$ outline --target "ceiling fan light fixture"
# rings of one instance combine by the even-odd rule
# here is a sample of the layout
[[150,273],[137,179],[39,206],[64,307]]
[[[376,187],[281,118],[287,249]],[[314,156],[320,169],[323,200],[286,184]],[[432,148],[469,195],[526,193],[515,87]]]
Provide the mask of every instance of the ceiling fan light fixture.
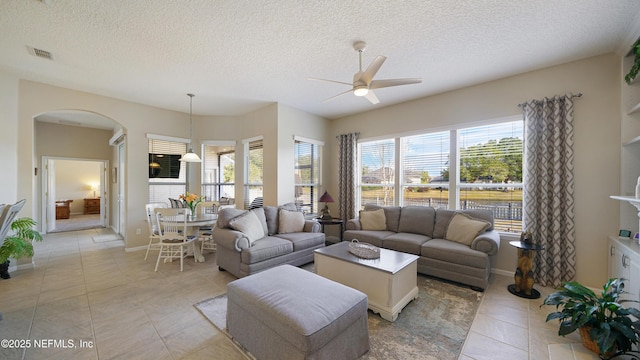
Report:
[[355,96],[361,96],[359,97],[365,96],[367,95],[369,91],[368,87],[364,85],[360,85],[355,87],[353,92]]

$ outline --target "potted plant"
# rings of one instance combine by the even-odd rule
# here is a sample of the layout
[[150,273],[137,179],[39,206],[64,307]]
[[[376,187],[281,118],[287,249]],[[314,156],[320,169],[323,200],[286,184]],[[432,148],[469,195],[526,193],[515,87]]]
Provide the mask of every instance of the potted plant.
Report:
[[631,52],[634,56],[634,62],[628,73],[625,76],[625,81],[628,85],[635,79],[637,75],[640,70],[640,38],[632,45]]
[[13,234],[5,237],[0,248],[0,277],[4,279],[11,278],[8,272],[9,262],[9,258],[18,259],[27,256],[34,256],[32,241],[42,241],[42,238],[38,231],[34,230],[33,227],[37,224],[34,220],[28,217],[23,217],[21,218],[14,219],[10,225]]
[[545,298],[543,305],[555,305],[557,311],[551,313],[547,316],[546,321],[558,319],[560,323],[558,334],[564,336],[578,330],[581,336],[583,345],[598,354],[601,359],[606,359],[629,352],[634,344],[638,344],[640,331],[640,312],[637,308],[621,306],[626,302],[639,302],[634,300],[623,300],[619,298],[624,292],[624,279],[613,278],[608,280],[599,296],[589,289],[577,282],[567,282],[555,292]]

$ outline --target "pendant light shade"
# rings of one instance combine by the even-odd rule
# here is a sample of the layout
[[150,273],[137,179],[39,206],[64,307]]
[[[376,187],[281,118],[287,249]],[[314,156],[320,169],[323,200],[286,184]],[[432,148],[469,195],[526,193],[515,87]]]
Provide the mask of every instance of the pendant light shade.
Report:
[[190,125],[190,135],[189,140],[190,140],[188,152],[183,155],[180,159],[179,161],[184,162],[198,162],[198,163],[202,161],[200,157],[193,151],[192,145],[193,141],[192,134],[192,103],[193,97],[196,95],[192,94],[187,94],[190,98],[190,111],[189,115]]

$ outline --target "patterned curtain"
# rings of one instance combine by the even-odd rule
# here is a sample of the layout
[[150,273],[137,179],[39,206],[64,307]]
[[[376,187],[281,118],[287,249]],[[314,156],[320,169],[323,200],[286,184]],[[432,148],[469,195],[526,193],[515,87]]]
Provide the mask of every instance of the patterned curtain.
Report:
[[573,94],[533,101],[519,105],[523,108],[525,123],[525,150],[526,180],[524,186],[524,223],[534,242],[544,246],[544,250],[538,251],[535,260],[534,279],[543,286],[558,287],[564,282],[574,280],[576,273],[574,207],[574,195],[573,104]]
[[357,140],[360,133],[351,133],[347,134],[342,134],[338,136],[339,154],[338,160],[339,166],[339,193],[338,197],[339,209],[339,214],[340,218],[345,220],[355,218],[356,210],[356,199],[357,153]]

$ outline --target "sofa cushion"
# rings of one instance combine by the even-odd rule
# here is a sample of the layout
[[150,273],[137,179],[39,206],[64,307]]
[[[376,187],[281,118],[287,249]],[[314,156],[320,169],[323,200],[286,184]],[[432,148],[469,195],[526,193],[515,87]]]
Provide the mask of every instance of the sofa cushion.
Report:
[[368,230],[348,230],[344,232],[343,237],[344,241],[351,241],[356,238],[360,242],[365,242],[373,245],[379,247],[383,247],[383,239],[396,233],[390,231],[384,230],[380,231]]
[[464,214],[468,215],[473,218],[486,221],[491,225],[486,229],[487,231],[494,230],[494,220],[493,213],[488,210],[474,209],[472,210],[462,210],[461,212]]
[[398,231],[400,233],[410,233],[419,234],[431,237],[433,235],[433,231],[435,220],[435,208],[424,206],[407,206],[402,208],[400,216]]
[[243,214],[247,211],[245,210],[233,208],[224,208],[219,211],[218,214],[217,227],[222,228],[229,228],[229,221],[238,216]]
[[431,238],[425,235],[418,234],[412,233],[407,233],[401,232],[390,235],[382,240],[384,248],[393,250],[412,254],[419,255],[421,254],[421,247],[423,243],[430,240]]
[[240,232],[244,233],[247,237],[251,247],[255,242],[255,241],[264,237],[264,233],[262,225],[260,221],[254,212],[248,211],[243,214],[229,221],[229,227]]
[[456,242],[442,239],[433,239],[426,242],[421,246],[421,256],[439,260],[445,263],[460,264],[469,267],[483,269],[487,267],[488,255],[483,252],[474,250],[467,246]]
[[303,231],[305,223],[304,215],[300,212],[296,211],[292,211],[281,208],[278,211],[278,233],[283,234],[301,232]]
[[319,246],[324,246],[325,240],[325,234],[321,232],[297,232],[293,233],[281,234],[274,235],[279,238],[285,239],[292,242],[293,246],[293,251],[297,251],[306,249],[315,248]]
[[442,209],[440,208],[436,210],[436,215],[433,236],[433,238],[439,238],[441,239],[445,237],[448,225],[455,214],[459,213],[463,213],[468,215],[476,219],[484,220],[490,223],[490,227],[486,231],[493,230],[493,225],[494,221],[492,212],[488,210],[454,210]]
[[385,213],[383,209],[376,209],[378,210],[360,211],[359,214],[359,218],[362,230],[386,230],[386,222]]
[[263,228],[263,230],[264,236],[268,236],[268,227],[266,222],[266,218],[264,210],[262,207],[258,207],[260,208],[255,208],[248,211],[250,211],[255,213]]
[[449,224],[445,235],[445,239],[464,244],[470,246],[472,242],[478,235],[486,230],[490,225],[489,223],[483,220],[475,219],[464,213],[457,213],[452,218]]
[[268,235],[270,236],[278,233],[278,210],[281,208],[292,211],[297,211],[297,208],[294,203],[288,203],[279,207],[271,206],[265,206],[263,207],[265,214],[267,225],[268,231]]
[[293,245],[290,241],[277,237],[267,236],[255,242],[252,247],[243,249],[241,253],[241,259],[243,264],[251,264],[263,261],[280,256],[288,254],[293,252]]
[[388,231],[398,232],[398,229],[401,211],[401,207],[397,206],[382,206],[375,204],[365,204],[364,210],[366,211],[370,210],[374,210],[382,208],[385,212],[385,217]]

